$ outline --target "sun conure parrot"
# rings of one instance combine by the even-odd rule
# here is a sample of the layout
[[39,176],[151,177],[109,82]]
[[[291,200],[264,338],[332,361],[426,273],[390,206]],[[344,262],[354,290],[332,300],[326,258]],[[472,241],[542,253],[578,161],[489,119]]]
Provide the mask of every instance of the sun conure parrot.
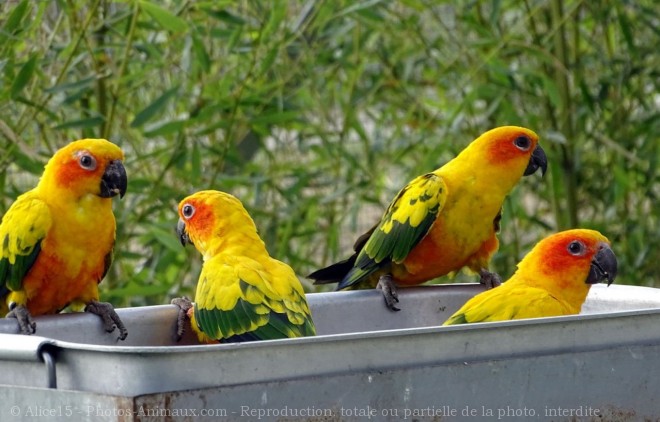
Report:
[[20,332],[32,335],[37,327],[31,316],[57,313],[69,305],[76,311],[84,310],[101,316],[106,330],[110,332],[117,328],[123,341],[126,337],[127,331],[110,303],[99,302],[98,284],[104,277],[112,261],[115,238],[115,220],[112,208],[112,197],[126,194],[127,176],[122,162],[124,155],[119,147],[105,139],[83,139],[71,143],[57,151],[46,165],[43,174],[35,188],[19,196],[3,217],[0,226],[0,314],[17,319]]
[[187,314],[200,342],[206,343],[218,341],[224,343],[286,338],[315,335],[315,328],[301,283],[289,266],[271,257],[257,232],[255,224],[240,201],[230,194],[212,190],[198,192],[183,199],[178,206],[179,218],[177,231],[183,246],[190,242],[202,254],[204,262],[197,286],[194,305],[186,298],[175,299],[171,302],[180,308],[177,333],[179,337],[183,334],[183,322]]
[[528,253],[518,265],[518,269],[509,280],[496,289],[485,291],[475,296],[467,302],[442,325],[447,325],[578,314],[585,300],[591,285],[605,281],[610,285],[617,275],[617,261],[607,238],[597,231],[582,229],[575,229],[557,233],[542,240]]
[[394,304],[399,301],[395,286],[418,285],[431,279],[455,272],[465,267],[479,274],[481,282],[490,288],[500,284],[499,276],[488,271],[490,259],[500,246],[497,237],[504,199],[523,175],[531,175],[540,167],[545,174],[547,166],[546,154],[538,144],[538,136],[532,131],[523,127],[505,126],[488,131],[469,144],[459,155],[437,170],[415,178],[396,195],[377,225],[358,239],[354,246],[355,254],[348,259],[319,270],[307,276],[319,284],[338,282],[337,290],[348,289],[381,288],[387,307],[393,310],[399,310]]

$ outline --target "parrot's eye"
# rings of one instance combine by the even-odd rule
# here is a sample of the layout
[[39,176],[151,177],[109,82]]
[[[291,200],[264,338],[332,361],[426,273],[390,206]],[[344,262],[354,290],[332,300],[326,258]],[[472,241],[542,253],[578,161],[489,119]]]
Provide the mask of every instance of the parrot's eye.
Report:
[[195,209],[192,205],[188,204],[185,204],[182,209],[182,213],[183,215],[186,219],[190,219],[194,214],[195,213]]
[[83,169],[92,171],[95,170],[97,165],[96,160],[94,157],[88,154],[82,154],[79,159],[79,164]]
[[581,255],[583,254],[585,249],[586,249],[585,245],[582,242],[578,241],[573,241],[568,245],[567,249],[569,253],[576,256]]
[[523,151],[525,151],[529,150],[532,144],[531,140],[528,137],[524,136],[520,136],[514,140],[514,145],[518,148]]

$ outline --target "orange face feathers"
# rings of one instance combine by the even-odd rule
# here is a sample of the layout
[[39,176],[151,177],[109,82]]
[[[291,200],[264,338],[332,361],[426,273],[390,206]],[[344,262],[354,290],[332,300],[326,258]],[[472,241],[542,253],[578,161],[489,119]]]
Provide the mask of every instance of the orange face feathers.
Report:
[[207,236],[214,232],[214,228],[216,220],[213,211],[213,207],[206,201],[210,195],[206,195],[198,193],[188,197],[181,201],[178,208],[178,212],[180,217],[179,223],[179,227],[185,227],[185,232],[179,232],[182,244],[189,243],[197,244],[201,241],[205,241]]
[[210,247],[212,242],[218,242],[232,234],[240,231],[243,236],[256,236],[256,226],[240,201],[232,195],[223,192],[212,190],[207,190],[198,192],[185,198],[179,203],[178,212],[180,217],[177,227],[177,232],[183,245],[191,242],[203,255]]
[[47,164],[39,184],[43,191],[56,196],[66,192],[78,197],[88,194],[93,194],[107,199],[118,194],[122,196],[126,192],[127,184],[127,176],[122,162],[124,155],[121,149],[116,145],[104,139],[83,139],[71,143],[57,151]]
[[538,143],[538,137],[536,133],[526,128],[513,126],[504,126],[486,132],[473,142],[483,142],[488,145],[485,149],[495,162],[507,161],[516,157],[520,157],[529,156],[529,152],[533,150]]
[[617,263],[616,258],[610,247],[608,239],[597,231],[582,229],[564,231],[548,237],[539,242],[534,248],[518,265],[518,271],[524,271],[534,272],[543,277],[551,278],[562,287],[567,287],[571,284],[593,284],[603,281],[612,282],[617,272]]
[[526,128],[514,126],[503,126],[486,132],[472,143],[476,148],[484,151],[487,162],[491,165],[509,167],[513,173],[519,173],[516,169],[525,169],[524,175],[528,175],[533,173],[540,167],[545,174],[547,166],[547,160],[544,151],[538,144],[538,135],[534,132]]

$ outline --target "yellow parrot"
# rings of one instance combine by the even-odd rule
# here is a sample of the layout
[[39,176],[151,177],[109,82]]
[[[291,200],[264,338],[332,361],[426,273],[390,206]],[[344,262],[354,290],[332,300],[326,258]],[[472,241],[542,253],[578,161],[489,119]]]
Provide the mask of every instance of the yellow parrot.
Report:
[[31,316],[57,313],[70,304],[73,310],[84,310],[98,315],[102,318],[106,331],[110,332],[117,328],[123,341],[128,332],[110,303],[99,302],[98,283],[103,279],[112,261],[116,226],[112,205],[112,197],[126,194],[127,176],[122,162],[124,155],[119,147],[105,139],[83,139],[71,143],[57,151],[46,165],[43,174],[35,188],[19,196],[3,217],[0,227],[0,313],[17,319],[20,332],[31,335],[37,328]]
[[337,289],[381,288],[388,309],[398,311],[395,303],[399,301],[395,286],[412,286],[466,268],[479,274],[481,282],[490,288],[500,285],[500,277],[488,271],[490,260],[499,247],[498,236],[503,201],[522,176],[531,175],[539,168],[545,173],[547,166],[546,155],[538,143],[538,136],[529,129],[513,126],[504,126],[486,132],[471,143],[456,157],[437,170],[415,178],[397,194],[376,226],[356,240],[354,247],[355,254],[348,259],[319,270],[307,276],[317,284],[338,283]]
[[177,226],[177,231],[183,246],[190,242],[202,254],[204,262],[197,286],[194,305],[186,298],[175,299],[171,302],[180,308],[177,333],[179,337],[183,334],[183,321],[186,316],[190,317],[192,327],[201,342],[208,343],[217,341],[225,343],[309,336],[315,335],[315,328],[302,286],[292,269],[287,265],[271,257],[257,232],[255,224],[239,200],[230,194],[212,190],[204,190],[189,196],[181,201],[178,208],[180,219]]
[[617,275],[617,259],[611,248],[608,239],[597,231],[582,229],[575,229],[557,233],[542,240],[523,258],[513,276],[500,287],[480,293],[466,303],[442,325],[449,325],[482,322],[569,315],[579,313],[589,291],[591,285],[605,281],[610,285]]

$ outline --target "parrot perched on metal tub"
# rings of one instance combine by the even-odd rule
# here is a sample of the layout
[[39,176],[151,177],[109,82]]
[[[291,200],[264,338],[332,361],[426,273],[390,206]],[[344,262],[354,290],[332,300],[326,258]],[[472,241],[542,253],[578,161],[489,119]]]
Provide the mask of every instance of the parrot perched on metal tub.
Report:
[[612,283],[617,276],[617,260],[607,238],[597,231],[582,229],[575,229],[557,233],[542,240],[528,253],[518,265],[518,269],[509,280],[496,289],[485,291],[475,296],[467,302],[442,325],[447,325],[579,314],[592,284],[603,282]]
[[83,139],[71,143],[57,151],[48,162],[36,187],[18,197],[3,217],[0,226],[0,313],[17,319],[20,332],[31,335],[37,328],[32,316],[57,313],[69,305],[75,311],[84,310],[102,317],[105,330],[111,332],[117,327],[120,339],[126,339],[127,331],[110,303],[99,302],[98,283],[103,279],[112,262],[116,225],[112,207],[112,198],[118,195],[122,198],[127,188],[127,176],[123,164],[124,154],[118,146],[104,139]]
[[177,227],[177,233],[183,245],[190,243],[202,254],[204,262],[197,286],[194,305],[186,297],[172,300],[180,309],[176,334],[181,337],[186,316],[190,318],[191,325],[201,343],[226,343],[288,338],[315,335],[315,328],[302,286],[292,269],[287,265],[271,257],[257,232],[255,224],[240,201],[235,196],[219,191],[207,190],[198,192],[183,199],[178,208],[180,218]]
[[400,310],[394,305],[399,301],[396,286],[412,286],[466,268],[479,274],[481,282],[490,288],[500,285],[500,277],[488,270],[491,257],[499,248],[498,234],[503,201],[522,176],[530,175],[540,168],[544,174],[547,168],[546,155],[538,143],[538,136],[532,131],[523,127],[505,126],[487,131],[471,143],[456,157],[437,170],[415,178],[396,195],[377,225],[357,240],[354,246],[355,254],[348,259],[319,270],[307,276],[317,284],[338,283],[337,290],[347,289],[378,288],[382,289],[386,305],[390,310]]

